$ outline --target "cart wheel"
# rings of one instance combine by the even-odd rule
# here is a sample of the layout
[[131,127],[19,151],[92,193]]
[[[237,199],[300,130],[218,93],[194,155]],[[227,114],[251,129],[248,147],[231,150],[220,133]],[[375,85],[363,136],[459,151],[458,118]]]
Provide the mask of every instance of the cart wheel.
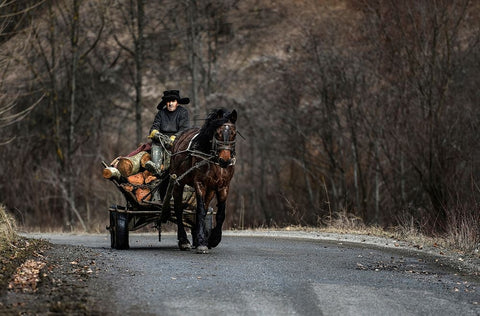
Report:
[[119,250],[124,249],[128,249],[129,247],[129,242],[128,219],[128,214],[126,213],[119,213],[117,212],[115,218],[116,216],[116,221],[113,232],[114,234],[114,248]]
[[110,224],[109,228],[108,228],[110,232],[111,242],[111,248],[115,248],[115,213],[111,211],[110,212]]

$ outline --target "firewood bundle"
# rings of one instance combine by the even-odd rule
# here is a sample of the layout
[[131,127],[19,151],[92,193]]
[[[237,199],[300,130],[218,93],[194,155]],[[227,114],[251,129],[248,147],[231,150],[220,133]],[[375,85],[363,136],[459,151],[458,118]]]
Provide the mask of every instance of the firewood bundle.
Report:
[[116,180],[125,190],[134,194],[138,202],[141,202],[143,199],[147,201],[151,199],[151,185],[153,181],[157,180],[157,177],[155,176],[149,171],[145,169],[145,163],[151,159],[150,154],[144,151],[130,157],[119,157],[112,161],[109,167],[106,167],[103,171],[103,177],[107,179]]

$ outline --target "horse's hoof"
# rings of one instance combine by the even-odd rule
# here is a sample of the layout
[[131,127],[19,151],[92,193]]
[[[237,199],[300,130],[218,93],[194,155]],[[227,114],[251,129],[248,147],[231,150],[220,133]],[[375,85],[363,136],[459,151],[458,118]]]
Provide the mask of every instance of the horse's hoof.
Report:
[[178,245],[180,250],[184,251],[192,249],[191,248],[191,246],[189,241],[187,240],[185,241],[179,241]]
[[208,248],[211,248],[209,249],[217,247],[220,242],[220,240],[209,240],[208,244]]
[[219,245],[219,244],[221,241],[222,234],[212,234],[208,240],[208,247],[210,248],[214,248]]
[[196,249],[196,253],[201,254],[205,254],[209,253],[208,247],[206,246],[198,246]]

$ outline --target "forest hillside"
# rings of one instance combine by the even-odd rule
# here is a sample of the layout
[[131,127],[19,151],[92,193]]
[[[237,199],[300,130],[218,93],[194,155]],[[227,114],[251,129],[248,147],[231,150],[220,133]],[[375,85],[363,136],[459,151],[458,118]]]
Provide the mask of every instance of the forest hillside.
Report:
[[102,178],[102,162],[130,152],[145,141],[164,90],[179,89],[182,97],[189,97],[190,125],[199,126],[211,108],[224,107],[238,110],[237,127],[243,137],[238,139],[236,169],[228,202],[226,228],[265,227],[294,225],[319,226],[343,219],[385,227],[404,226],[430,234],[445,233],[479,241],[480,213],[479,201],[480,153],[478,130],[480,126],[480,3],[467,0],[422,1],[364,0],[255,0],[159,1],[73,0],[43,1],[25,0],[0,3],[0,200],[21,225],[29,228],[104,231],[109,205],[124,201],[115,187]]

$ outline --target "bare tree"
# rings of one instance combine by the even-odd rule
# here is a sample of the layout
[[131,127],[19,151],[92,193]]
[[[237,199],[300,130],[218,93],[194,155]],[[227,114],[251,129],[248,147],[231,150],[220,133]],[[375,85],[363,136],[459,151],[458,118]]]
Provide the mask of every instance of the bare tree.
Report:
[[[8,52],[0,54],[0,69],[1,73],[0,82],[0,91],[2,91],[0,98],[0,129],[17,123],[24,119],[35,107],[42,99],[45,95],[40,95],[37,100],[26,106],[20,107],[17,103],[17,99],[20,95],[16,92],[12,93],[10,87],[7,88],[6,79],[11,69],[12,59]],[[28,2],[17,4],[6,1],[0,2],[0,44],[6,41],[22,30],[27,25],[26,21],[30,12],[42,4],[45,1],[40,1]],[[10,143],[14,138],[8,139],[0,139],[0,145]],[[21,43],[20,48],[27,43]]]
[[[75,1],[69,6],[50,4],[38,7],[36,12],[42,13],[42,19],[33,14],[29,16],[30,26],[19,32],[12,44],[16,50],[23,49],[22,53],[15,51],[8,51],[8,57],[13,67],[15,66],[18,72],[8,77],[5,84],[9,87],[15,86],[21,97],[16,99],[18,104],[31,102],[32,98],[24,97],[28,94],[46,96],[37,104],[41,111],[31,114],[31,119],[24,124],[18,126],[25,126],[17,136],[33,138],[32,148],[25,146],[25,153],[32,152],[42,153],[45,162],[57,159],[58,165],[50,164],[51,171],[57,178],[56,185],[67,193],[55,198],[65,203],[60,209],[63,213],[64,227],[71,229],[79,222],[82,228],[87,229],[82,213],[76,203],[78,199],[75,193],[77,181],[80,171],[77,160],[80,143],[85,140],[79,140],[77,127],[88,107],[78,108],[79,96],[83,88],[79,88],[80,71],[85,71],[84,63],[88,56],[98,44],[103,27],[102,18],[94,22],[98,28],[87,37],[84,31],[87,24],[94,20],[94,16],[90,16],[88,22],[81,18],[86,15],[79,2]],[[98,3],[97,7],[91,7],[92,11],[96,10],[99,15],[104,11],[103,3]],[[22,39],[26,39],[23,46],[15,45]],[[42,138],[44,147],[38,151],[39,143]],[[37,168],[43,161],[33,162]],[[69,47],[63,46],[64,41],[70,43]],[[54,150],[49,153],[50,145],[54,145]],[[43,135],[45,128],[51,130]],[[32,199],[39,196],[35,194],[30,196]],[[44,123],[34,124],[39,120]],[[47,187],[54,183],[50,181]],[[37,125],[32,129],[31,124]]]
[[134,106],[136,130],[136,143],[139,144],[144,137],[142,129],[143,125],[142,118],[143,102],[142,98],[143,80],[144,56],[145,37],[144,32],[146,19],[145,16],[145,0],[130,0],[126,3],[116,2],[116,8],[121,14],[122,20],[118,23],[126,25],[130,39],[129,42],[122,41],[116,34],[113,35],[116,42],[122,50],[126,51],[134,61],[134,67],[132,76],[132,80],[135,91],[135,101]]
[[[385,104],[384,110],[395,111],[395,124],[385,125],[385,131],[391,137],[384,140],[384,150],[393,139],[401,150],[395,154],[402,159],[395,169],[400,172],[401,183],[405,182],[406,173],[404,161],[416,176],[417,184],[414,188],[426,194],[433,209],[432,221],[438,227],[444,227],[446,219],[446,210],[450,204],[451,176],[460,160],[455,161],[458,154],[455,144],[459,141],[455,132],[458,122],[464,119],[460,107],[469,112],[468,104],[455,104],[452,89],[453,78],[463,67],[455,55],[468,53],[478,41],[478,36],[470,37],[467,30],[469,12],[473,7],[472,1],[460,1],[422,2],[409,1],[401,4],[391,1],[366,2],[365,6],[367,14],[374,23],[369,27],[371,37],[379,52],[385,52],[376,56],[382,61],[383,68],[378,68],[382,77],[386,79],[383,84],[391,92],[395,93],[397,103],[389,101]],[[405,197],[403,191],[399,196]],[[392,163],[398,161],[391,158]],[[402,184],[402,191],[406,187]]]

